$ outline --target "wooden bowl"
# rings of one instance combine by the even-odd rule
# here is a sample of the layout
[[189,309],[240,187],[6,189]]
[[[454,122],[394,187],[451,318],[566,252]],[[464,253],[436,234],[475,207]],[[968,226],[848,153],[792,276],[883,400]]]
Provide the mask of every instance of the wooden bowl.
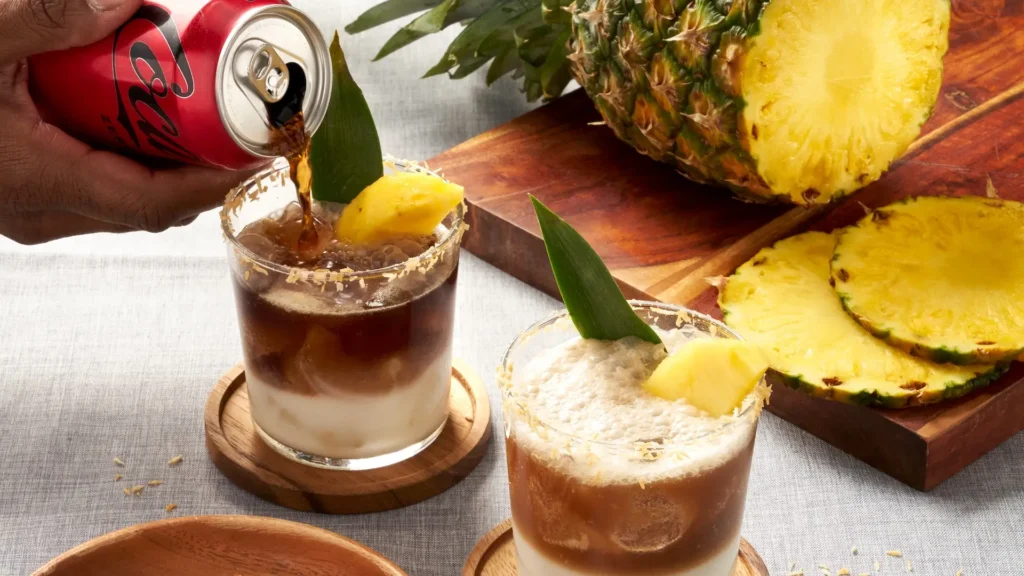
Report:
[[368,547],[332,532],[308,525],[271,518],[244,516],[196,516],[157,521],[133,526],[98,537],[63,554],[36,571],[33,576],[282,576],[310,575],[323,576],[407,576],[398,566]]

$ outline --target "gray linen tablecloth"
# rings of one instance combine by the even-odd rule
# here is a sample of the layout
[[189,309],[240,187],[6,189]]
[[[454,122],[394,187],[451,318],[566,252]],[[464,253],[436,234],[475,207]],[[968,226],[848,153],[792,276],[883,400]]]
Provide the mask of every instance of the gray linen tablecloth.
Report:
[[[180,506],[172,515],[237,514],[275,516],[329,528],[381,551],[414,576],[456,575],[477,539],[509,514],[504,457],[498,413],[489,454],[469,478],[440,497],[398,511],[360,516],[331,516],[301,513],[268,504],[234,487],[209,463],[204,446],[202,407],[218,376],[240,360],[239,335],[216,216],[208,213],[190,226],[159,235],[93,236],[28,248],[0,239],[0,575],[24,575],[70,547],[115,529],[170,516],[162,508],[171,501]],[[909,559],[916,575],[1012,576],[1024,573],[1024,436],[1019,435],[928,495],[918,493],[768,414],[762,421],[749,495],[744,533],[765,558],[773,575],[787,574],[793,561],[809,575],[821,573],[818,564],[874,574],[873,561],[880,560],[883,574],[906,573]],[[426,158],[528,110],[511,81],[488,90],[480,74],[455,83],[442,79],[418,80],[457,30],[423,41],[372,66],[368,60],[397,25],[343,40],[355,75],[361,82],[377,119],[385,149],[407,158]],[[483,376],[498,407],[492,372],[505,346],[522,329],[559,303],[465,253],[459,288],[456,352]],[[329,33],[374,3],[370,0],[309,0],[298,3]],[[115,472],[134,482],[160,478],[166,484],[146,490],[141,498],[125,498]],[[172,470],[165,462],[178,453],[184,462]],[[904,559],[886,558],[885,550],[902,550]],[[124,470],[112,465],[114,456],[125,461]]]

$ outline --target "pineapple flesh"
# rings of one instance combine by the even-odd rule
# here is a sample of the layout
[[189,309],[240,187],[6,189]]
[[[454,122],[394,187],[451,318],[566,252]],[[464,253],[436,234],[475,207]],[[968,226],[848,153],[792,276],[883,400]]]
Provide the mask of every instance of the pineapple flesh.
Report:
[[877,179],[909,146],[930,114],[941,84],[942,58],[948,48],[949,0],[599,0],[577,0],[572,11],[573,51],[569,56],[572,73],[596,104],[605,121],[617,135],[654,159],[669,162],[695,181],[724,183],[748,200],[778,200],[800,204],[828,203]]
[[817,232],[808,232],[781,241],[760,251],[754,258],[741,266],[726,282],[718,297],[726,324],[765,351],[772,367],[786,385],[810,394],[849,403],[895,408],[935,402],[963,395],[994,380],[1005,369],[989,365],[960,366],[934,363],[910,355],[874,337],[847,314],[829,282],[829,265],[836,243],[836,235]]
[[428,236],[463,199],[463,188],[434,175],[415,172],[401,172],[383,176],[361,191],[344,209],[335,224],[335,233],[339,239],[361,244],[382,242],[395,237],[412,236]]
[[762,351],[754,344],[744,341],[720,338],[699,338],[688,343],[663,360],[643,385],[648,392],[665,400],[673,401],[682,398],[692,405],[716,417],[733,413],[761,381],[768,367],[768,360]]
[[850,314],[871,332],[895,346],[932,361],[962,364],[1008,362],[1024,353],[1024,235],[1024,203],[979,197],[917,197],[874,211],[840,236],[831,268],[831,275],[836,291]]

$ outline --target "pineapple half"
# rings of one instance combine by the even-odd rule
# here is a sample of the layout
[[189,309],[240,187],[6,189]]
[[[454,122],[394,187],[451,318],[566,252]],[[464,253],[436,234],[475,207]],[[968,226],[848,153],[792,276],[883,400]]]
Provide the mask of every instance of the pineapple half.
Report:
[[914,355],[935,361],[961,364],[1009,362],[1024,351],[1024,203],[980,197],[915,197],[874,211],[841,235],[831,265],[831,279],[849,314],[875,335]]
[[389,0],[367,11],[345,29],[352,34],[423,10],[427,10],[389,38],[377,57],[382,57],[426,35],[459,23],[465,26],[427,76],[446,73],[459,79],[486,65],[488,84],[508,74],[521,79],[528,99],[558,97],[572,76],[581,84],[615,134],[645,154],[670,164],[695,181],[725,184],[747,200],[815,204],[829,202],[876,180],[917,136],[937,98],[941,82],[942,58],[948,47],[950,0]]
[[779,199],[799,204],[827,203],[878,179],[917,137],[938,96],[950,16],[949,0],[779,0],[767,1],[577,0],[573,14],[573,73],[617,135],[651,157],[671,163],[695,181],[724,183],[748,199]]
[[850,403],[895,408],[935,402],[963,395],[992,381],[1003,372],[1004,368],[987,365],[959,366],[933,363],[914,357],[875,338],[847,314],[829,283],[829,264],[836,242],[836,235],[818,232],[809,232],[780,241],[772,247],[763,249],[751,260],[739,267],[720,289],[719,302],[726,324],[763,349],[768,356],[771,366],[788,386],[813,395]]

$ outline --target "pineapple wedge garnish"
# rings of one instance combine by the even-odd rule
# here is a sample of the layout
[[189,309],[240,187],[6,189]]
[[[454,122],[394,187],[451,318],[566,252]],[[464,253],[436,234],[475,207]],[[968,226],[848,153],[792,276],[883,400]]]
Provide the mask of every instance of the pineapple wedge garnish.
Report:
[[463,199],[463,188],[430,174],[410,172],[385,175],[361,191],[359,195],[345,207],[335,226],[335,233],[338,238],[360,244],[382,242],[395,237],[429,235]]
[[757,386],[769,366],[767,356],[755,345],[746,341],[714,338],[702,338],[691,341],[663,360],[643,386],[650,393],[667,400],[685,399],[688,403],[716,417],[732,413]]

